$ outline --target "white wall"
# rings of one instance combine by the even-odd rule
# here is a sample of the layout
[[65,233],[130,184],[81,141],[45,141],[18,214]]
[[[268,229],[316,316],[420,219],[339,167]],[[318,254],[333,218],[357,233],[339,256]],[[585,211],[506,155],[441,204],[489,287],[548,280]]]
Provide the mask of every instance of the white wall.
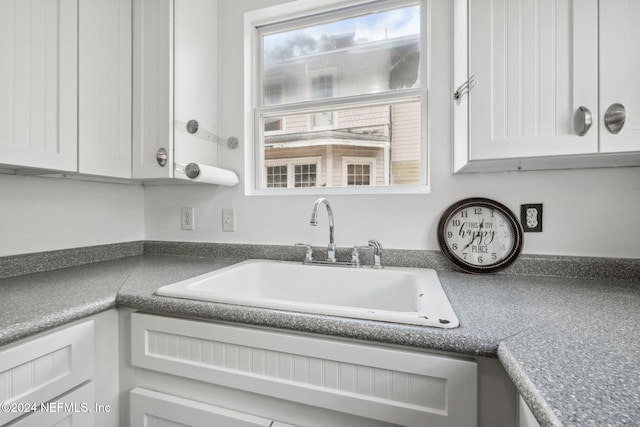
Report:
[[64,179],[6,175],[0,175],[0,256],[11,255],[129,241],[144,239],[144,218],[143,187],[139,185],[129,185],[89,182]]
[[[640,209],[640,168],[632,168],[451,175],[450,170],[451,73],[450,0],[433,0],[433,13],[439,17],[431,22],[433,26],[430,103],[431,109],[430,143],[431,147],[431,194],[378,196],[329,196],[336,216],[336,243],[341,246],[363,244],[371,237],[377,237],[387,248],[438,249],[435,231],[440,214],[452,202],[469,196],[485,196],[503,202],[518,214],[521,203],[544,203],[544,233],[526,233],[524,249],[526,253],[640,258],[640,219],[636,214]],[[326,216],[321,214],[318,228],[307,225],[314,197],[292,197],[244,196],[242,183],[233,189],[204,186],[146,187],[145,192],[145,234],[147,239],[250,243],[291,244],[302,241],[324,246],[328,240]],[[221,135],[242,137],[244,133],[243,112],[243,13],[283,2],[276,0],[244,0],[239,2],[220,1],[221,50],[220,73],[220,111]],[[221,165],[243,174],[243,146],[236,150],[222,149]],[[180,231],[179,226],[179,206],[195,206],[196,231]],[[224,234],[221,229],[221,211],[222,207],[236,207],[238,231]]]

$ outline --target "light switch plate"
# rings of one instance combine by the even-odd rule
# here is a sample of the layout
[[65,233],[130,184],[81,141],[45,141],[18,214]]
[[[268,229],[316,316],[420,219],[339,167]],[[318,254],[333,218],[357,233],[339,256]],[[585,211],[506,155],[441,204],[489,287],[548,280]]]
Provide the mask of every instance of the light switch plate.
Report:
[[236,227],[235,208],[222,208],[222,232],[236,232]]

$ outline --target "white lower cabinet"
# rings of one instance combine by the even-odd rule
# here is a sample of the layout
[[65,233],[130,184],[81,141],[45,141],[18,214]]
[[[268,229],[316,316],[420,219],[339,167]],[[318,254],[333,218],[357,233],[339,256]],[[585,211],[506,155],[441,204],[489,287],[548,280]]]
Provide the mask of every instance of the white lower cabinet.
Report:
[[[135,313],[131,317],[132,364],[136,372],[135,388],[131,392],[131,425],[156,425],[141,422],[145,416],[163,417],[166,413],[176,414],[169,425],[202,425],[167,409],[178,402],[185,407],[193,406],[218,415],[227,416],[239,424],[224,423],[219,425],[327,426],[331,425],[384,426],[393,425],[439,427],[477,427],[478,378],[476,360],[290,333]],[[150,392],[139,387],[154,389],[165,394],[149,396]],[[233,412],[224,412],[210,405],[220,406]],[[207,425],[216,425],[212,418],[207,418]],[[139,405],[140,401],[147,402],[149,406]],[[212,396],[218,393],[220,397],[216,401]]]
[[131,426],[166,427],[180,427],[184,426],[197,427],[269,427],[273,424],[271,420],[250,415],[166,394],[139,388],[135,388],[130,392],[131,404]]
[[40,411],[28,416],[19,419],[10,425],[12,427],[88,427],[95,425],[95,415],[94,411],[95,403],[94,382],[88,382],[82,386],[58,398],[44,404]]
[[519,399],[518,410],[518,427],[540,427],[540,425],[533,414],[529,407],[522,397],[520,395]]
[[[0,424],[4,424],[32,411],[32,405],[45,404],[94,377],[94,325],[92,320],[82,323],[39,336],[25,342],[19,342],[0,351],[0,402],[4,403],[0,415]],[[42,413],[43,417],[54,414]]]

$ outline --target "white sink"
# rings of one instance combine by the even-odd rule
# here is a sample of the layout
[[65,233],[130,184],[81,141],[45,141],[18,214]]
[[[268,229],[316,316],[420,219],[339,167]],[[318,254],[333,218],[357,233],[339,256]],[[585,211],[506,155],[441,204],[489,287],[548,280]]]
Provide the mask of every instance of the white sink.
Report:
[[165,296],[282,310],[447,328],[457,327],[459,322],[442,288],[436,272],[430,269],[385,267],[382,271],[364,267],[358,269],[327,266],[305,265],[298,263],[264,260],[249,260],[163,287],[155,293]]

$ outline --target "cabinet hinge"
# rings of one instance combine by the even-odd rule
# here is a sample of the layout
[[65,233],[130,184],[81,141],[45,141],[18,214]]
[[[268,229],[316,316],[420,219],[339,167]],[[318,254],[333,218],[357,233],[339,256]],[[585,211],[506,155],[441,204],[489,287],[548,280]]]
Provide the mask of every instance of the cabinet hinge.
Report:
[[477,85],[477,77],[476,72],[469,77],[470,78],[457,88],[453,95],[453,99],[455,100],[457,105],[460,105],[462,97],[470,92],[472,88]]

